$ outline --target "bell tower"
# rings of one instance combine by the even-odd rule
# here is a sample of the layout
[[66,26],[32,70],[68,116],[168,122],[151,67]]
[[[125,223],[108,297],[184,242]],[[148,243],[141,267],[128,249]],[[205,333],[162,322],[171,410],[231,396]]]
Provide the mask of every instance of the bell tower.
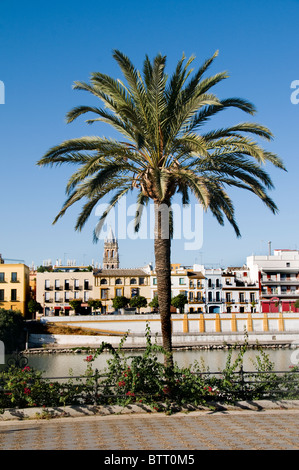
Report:
[[105,240],[104,244],[103,265],[103,269],[115,269],[119,268],[119,258],[118,243],[116,238],[115,237],[111,227],[110,228],[108,235]]

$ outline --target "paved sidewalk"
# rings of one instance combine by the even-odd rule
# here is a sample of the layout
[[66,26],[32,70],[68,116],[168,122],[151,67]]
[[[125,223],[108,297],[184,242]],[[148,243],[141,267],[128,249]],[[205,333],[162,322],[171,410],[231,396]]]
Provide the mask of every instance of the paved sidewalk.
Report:
[[184,451],[189,452],[200,450],[299,450],[299,409],[264,409],[260,411],[241,410],[207,411],[195,411],[188,413],[178,413],[170,416],[160,413],[143,413],[116,415],[54,418],[47,420],[40,419],[0,421],[0,450],[102,450],[101,458],[111,458],[111,453],[104,451],[117,451],[119,456],[124,451]]

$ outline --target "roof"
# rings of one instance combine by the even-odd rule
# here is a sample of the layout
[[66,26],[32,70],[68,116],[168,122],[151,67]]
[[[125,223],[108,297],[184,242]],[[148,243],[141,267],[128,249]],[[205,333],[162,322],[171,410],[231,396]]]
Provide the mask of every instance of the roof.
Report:
[[139,268],[130,268],[124,269],[115,268],[111,269],[102,269],[94,272],[94,275],[98,277],[115,276],[144,276],[148,275],[143,269]]

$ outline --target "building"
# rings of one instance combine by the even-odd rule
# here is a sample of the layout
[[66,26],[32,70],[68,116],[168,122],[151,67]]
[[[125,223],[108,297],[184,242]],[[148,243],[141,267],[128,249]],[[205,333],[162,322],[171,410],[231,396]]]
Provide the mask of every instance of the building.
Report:
[[224,311],[227,313],[255,313],[259,312],[259,281],[251,278],[249,268],[245,266],[241,267],[229,267],[222,273],[222,290],[224,301]]
[[261,256],[253,256],[247,257],[247,265],[254,279],[260,283],[260,293],[261,311],[265,313],[284,312],[292,312],[299,311],[295,306],[296,301],[299,300],[299,250],[294,250],[276,249],[273,254]]
[[1,257],[0,270],[0,307],[9,310],[17,310],[21,312],[23,316],[27,316],[27,303],[29,299],[29,267],[22,263],[6,264]]
[[97,299],[94,284],[94,279],[93,270],[87,266],[58,266],[48,267],[42,272],[36,272],[36,300],[43,306],[43,315],[47,316],[54,315],[54,316],[76,314],[70,303],[73,300],[81,300],[81,305],[77,312],[81,314],[87,314],[91,313],[91,309],[88,304],[88,300],[93,299]]
[[223,308],[224,302],[222,294],[222,276],[223,270],[220,268],[206,268],[200,265],[199,266],[195,265],[194,267],[202,273],[204,277],[204,291],[205,309],[205,313],[223,313]]
[[[204,292],[204,275],[200,272],[190,267],[183,266],[177,263],[178,264],[171,264],[171,298],[175,297],[180,294],[185,295],[187,302],[183,310],[187,313],[199,313],[204,312],[205,305]],[[154,270],[151,274],[150,285],[151,283],[151,298],[157,297],[157,278]],[[172,307],[172,312],[175,313],[176,309]]]
[[[112,303],[113,298],[123,296],[129,299],[136,296],[141,296],[146,298],[148,304],[151,300],[150,277],[150,266],[144,268],[120,269],[121,268],[102,269],[94,272],[94,286],[95,294],[102,303],[102,313],[110,313],[114,311]],[[149,308],[145,307],[141,309],[141,313],[145,311],[149,311]]]
[[117,239],[115,237],[111,227],[110,228],[109,232],[104,242],[103,264],[103,269],[118,269],[119,267],[119,252]]

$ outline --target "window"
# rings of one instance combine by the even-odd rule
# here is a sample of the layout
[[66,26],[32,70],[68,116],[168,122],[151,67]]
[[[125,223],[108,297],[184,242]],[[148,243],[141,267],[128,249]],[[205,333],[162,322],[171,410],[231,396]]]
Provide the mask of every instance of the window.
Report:
[[87,291],[88,292],[84,292],[84,302],[87,302],[89,299],[89,292]]
[[220,302],[220,293],[218,290],[216,293],[216,302]]
[[101,289],[101,299],[106,300],[108,299],[108,289]]
[[179,285],[185,285],[185,279],[183,278],[179,278]]
[[139,277],[139,285],[144,285],[145,283],[145,278],[143,277]]
[[77,291],[79,288],[79,281],[80,280],[76,279],[74,281],[74,287]]
[[132,288],[131,291],[131,297],[139,296],[139,289],[137,288]]
[[122,296],[122,288],[117,288],[115,292],[116,296],[118,297]]
[[231,302],[231,293],[226,293],[226,302],[229,302],[227,303]]
[[134,285],[137,284],[137,280],[135,278],[131,278],[130,281],[130,285]]
[[157,278],[153,278],[153,285],[157,285]]
[[250,302],[255,302],[255,293],[250,293]]
[[84,280],[84,290],[89,290],[89,280]]
[[45,289],[49,289],[50,287],[50,280],[46,279],[45,282]]
[[74,293],[74,299],[77,299],[75,300],[79,299],[79,293],[80,292],[76,291]]
[[208,287],[212,287],[212,280],[210,279],[208,279]]
[[11,275],[11,282],[17,282],[17,273],[16,272],[12,272]]
[[244,302],[245,301],[244,298],[244,293],[240,293],[239,296],[239,302]]
[[4,301],[4,289],[0,289],[0,301]]
[[55,292],[55,302],[60,302],[61,301],[60,297],[60,293],[59,292]]
[[65,290],[69,290],[70,288],[69,281],[70,280],[66,279],[64,285]]
[[50,293],[49,292],[45,292],[45,302],[49,302],[50,300]]
[[286,262],[286,267],[290,267],[290,263],[288,262]]
[[5,282],[5,273],[4,272],[0,272],[0,282]]
[[208,293],[208,301],[211,302],[212,300],[212,293],[210,290]]
[[115,284],[117,285],[122,284],[122,281],[119,277],[117,280],[116,278]]
[[16,301],[17,299],[17,289],[11,289],[11,301]]
[[193,302],[193,292],[189,292],[189,302]]
[[55,280],[55,289],[59,289],[60,287],[60,280]]
[[70,294],[67,290],[67,292],[65,292],[65,302],[69,302],[70,298]]
[[219,288],[220,287],[220,283],[218,277],[216,280],[216,287]]
[[106,285],[107,283],[107,279],[101,279],[100,282],[101,285]]

